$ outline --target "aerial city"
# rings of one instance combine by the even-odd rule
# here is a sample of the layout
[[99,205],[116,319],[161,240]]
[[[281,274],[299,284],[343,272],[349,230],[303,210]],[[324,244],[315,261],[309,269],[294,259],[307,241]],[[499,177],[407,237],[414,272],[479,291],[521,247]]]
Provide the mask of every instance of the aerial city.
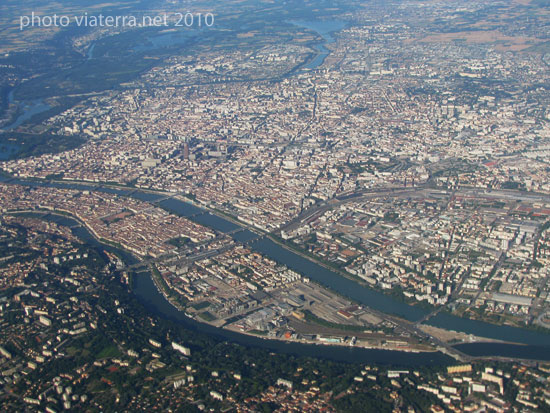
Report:
[[0,412],[550,412],[550,0],[139,0],[1,0],[0,11]]

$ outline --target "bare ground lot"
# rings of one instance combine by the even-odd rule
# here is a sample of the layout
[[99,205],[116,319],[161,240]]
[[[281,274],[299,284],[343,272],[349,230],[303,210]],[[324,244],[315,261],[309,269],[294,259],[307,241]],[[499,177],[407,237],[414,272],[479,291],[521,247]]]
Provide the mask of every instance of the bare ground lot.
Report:
[[497,30],[488,30],[484,31],[467,31],[451,33],[444,33],[429,35],[416,40],[417,41],[428,43],[445,43],[458,41],[462,41],[469,44],[474,44],[493,43],[495,48],[495,49],[503,51],[520,51],[533,46],[541,42],[541,40],[539,39],[527,37],[514,37],[505,35]]

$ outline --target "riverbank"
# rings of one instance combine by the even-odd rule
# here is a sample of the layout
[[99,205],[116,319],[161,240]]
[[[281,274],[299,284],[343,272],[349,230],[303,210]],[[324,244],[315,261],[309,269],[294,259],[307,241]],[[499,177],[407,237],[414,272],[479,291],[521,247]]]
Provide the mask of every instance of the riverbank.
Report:
[[[154,275],[154,269],[150,267],[146,272],[147,276],[153,284],[158,294],[174,309],[186,317],[192,319],[194,322],[210,326],[257,339],[279,342],[280,344],[289,343],[329,347],[350,348],[349,343],[327,343],[315,340],[297,339],[293,339],[266,337],[245,331],[238,331],[234,329],[219,327],[193,316],[184,310],[187,310],[178,303],[174,301],[170,289],[158,279],[160,274],[156,278]],[[103,240],[95,235],[81,219],[67,211],[45,210],[38,211],[34,210],[20,210],[18,211],[10,211],[11,215],[23,214],[40,219],[47,219],[48,216],[55,216],[73,221],[86,231],[98,243],[112,248],[121,249],[109,244],[105,244]],[[437,353],[436,349],[429,351],[423,351],[412,348],[394,348],[359,344],[353,347],[369,350],[379,350],[395,352],[416,353]],[[123,253],[131,255],[138,263],[140,259],[127,250]],[[75,228],[74,224],[70,227]],[[64,225],[62,222],[58,224]],[[144,274],[143,270],[140,274]]]
[[[310,279],[344,296],[349,297],[358,302],[383,313],[397,314],[411,321],[419,320],[427,313],[423,310],[400,302],[384,294],[361,285],[286,249],[269,239],[261,238],[253,243],[252,248],[279,262],[283,262],[290,268],[305,275]],[[129,190],[126,186],[122,191],[113,187],[105,188],[99,183],[91,183],[87,185],[74,184],[67,181],[61,182],[36,181],[28,182],[24,180],[4,178],[11,184],[49,186],[71,189],[95,190],[127,196],[153,203],[164,198],[169,198],[170,204],[166,209],[173,213],[183,216],[219,231],[227,233],[237,228],[243,229],[236,234],[235,240],[242,242],[247,236],[257,238],[256,234],[252,233],[242,224],[238,225],[195,205],[173,197],[178,194],[154,191]],[[433,326],[502,341],[513,342],[537,346],[550,346],[550,336],[513,327],[493,325],[486,323],[463,319],[441,312],[428,323]],[[522,345],[520,351],[528,358],[533,356]],[[491,356],[495,353],[487,351],[487,356]]]

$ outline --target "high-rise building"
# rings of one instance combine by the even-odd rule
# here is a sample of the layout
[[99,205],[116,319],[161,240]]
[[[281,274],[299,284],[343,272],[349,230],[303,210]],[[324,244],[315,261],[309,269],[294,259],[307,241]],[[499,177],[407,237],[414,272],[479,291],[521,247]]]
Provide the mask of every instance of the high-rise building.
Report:
[[189,158],[189,143],[186,141],[184,144],[183,151],[183,155],[185,160],[188,160]]

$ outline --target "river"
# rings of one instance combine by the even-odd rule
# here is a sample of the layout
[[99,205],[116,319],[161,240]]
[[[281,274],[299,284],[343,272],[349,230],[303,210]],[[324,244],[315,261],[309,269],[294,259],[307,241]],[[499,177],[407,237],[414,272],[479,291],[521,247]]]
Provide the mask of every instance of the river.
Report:
[[[264,254],[268,257],[284,264],[311,279],[339,293],[376,310],[400,315],[411,321],[416,321],[426,314],[426,310],[406,304],[375,290],[359,284],[343,276],[282,247],[268,239],[254,240],[258,236],[245,228],[234,235],[235,239],[241,242],[253,239],[248,245],[255,250]],[[426,323],[447,329],[504,341],[511,341],[522,345],[485,345],[481,343],[473,343],[461,350],[468,354],[488,356],[505,356],[512,351],[520,358],[550,360],[550,335],[509,326],[499,326],[487,323],[465,319],[445,313],[440,313]],[[172,198],[158,203],[165,209],[222,232],[226,233],[240,228],[237,224],[215,215],[185,201]],[[68,183],[58,183],[50,184],[25,181],[13,179],[12,183],[34,186],[51,186],[85,190],[96,190],[125,195],[150,202],[162,199],[162,195],[136,191],[121,190]],[[7,179],[0,177],[0,181]]]
[[[35,115],[46,111],[52,108],[51,106],[40,99],[35,100],[22,102],[19,103],[19,113],[16,119],[12,123],[1,128],[0,130],[9,131],[15,129],[21,125],[25,122],[29,120]],[[14,104],[14,99],[13,95],[14,91],[13,90],[8,93],[8,101],[10,104]]]
[[[380,292],[361,285],[347,278],[309,260],[265,238],[257,240],[258,236],[246,228],[232,235],[235,240],[246,243],[253,249],[303,274],[309,278],[337,292],[373,309],[387,313],[398,315],[410,321],[417,321],[426,314],[426,310],[400,302]],[[523,345],[474,343],[460,345],[456,347],[467,354],[478,356],[496,356],[543,359],[550,360],[550,335],[508,326],[499,326],[487,323],[465,319],[441,312],[426,323],[434,326],[498,340],[515,342]],[[288,344],[252,337],[215,328],[188,318],[170,305],[156,289],[150,277],[141,274],[137,278],[136,294],[148,308],[166,317],[175,319],[187,325],[208,333],[246,344],[256,345],[276,350],[297,352],[303,347],[304,355],[316,348],[315,355],[325,357],[335,352],[334,347],[308,345],[297,343]],[[157,203],[163,208],[179,215],[188,217],[196,222],[225,233],[232,232],[243,227],[209,212],[190,203],[171,198]],[[147,202],[153,203],[163,198],[163,195],[139,191],[122,190],[105,187],[59,183],[48,184],[14,180],[14,183],[86,190],[95,190],[127,196]],[[428,356],[377,350],[343,349],[336,347],[339,360],[350,361],[360,353],[362,357],[373,357],[382,362],[401,358],[414,360]],[[346,23],[338,21],[292,21],[293,24],[313,30],[323,37],[328,44],[333,41],[331,33],[344,27]],[[320,54],[304,67],[312,69],[321,65],[329,51],[321,44],[317,48]],[[127,254],[126,259],[136,259]],[[82,234],[89,240],[91,235]],[[424,362],[434,362],[430,358]],[[81,232],[82,228],[75,230]]]
[[[158,290],[153,281],[150,272],[139,272],[134,275],[133,292],[146,309],[152,313],[178,323],[189,329],[207,334],[222,340],[234,342],[247,346],[259,347],[277,352],[309,357],[315,357],[351,363],[377,363],[403,366],[446,365],[452,362],[451,358],[439,352],[412,353],[344,346],[335,346],[319,345],[264,339],[214,327],[204,323],[197,322],[172,306]],[[23,213],[22,216],[31,216],[70,227],[74,235],[91,245],[112,252],[116,252],[128,264],[138,263],[138,259],[128,253],[110,245],[102,244],[84,227],[79,225],[77,220],[67,217],[53,214],[37,213]]]
[[320,20],[316,21],[294,20],[289,22],[300,27],[309,29],[317,33],[324,39],[324,43],[315,45],[313,46],[318,52],[316,56],[309,62],[304,65],[301,69],[308,69],[310,70],[315,69],[322,65],[325,59],[330,52],[325,46],[327,44],[334,43],[334,38],[332,37],[332,33],[342,30],[346,25],[345,21],[333,20]]

